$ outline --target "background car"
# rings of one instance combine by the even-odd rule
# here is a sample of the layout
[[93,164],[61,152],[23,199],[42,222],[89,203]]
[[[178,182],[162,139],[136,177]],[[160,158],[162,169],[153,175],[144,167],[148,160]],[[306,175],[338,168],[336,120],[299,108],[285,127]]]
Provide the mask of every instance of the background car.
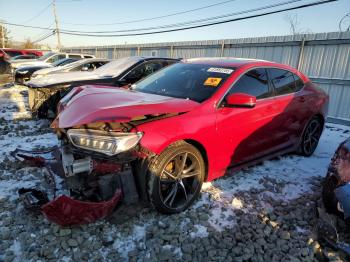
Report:
[[343,142],[339,146],[335,153],[329,166],[328,170],[323,186],[322,194],[324,206],[329,213],[335,214],[346,220],[350,225],[350,157],[350,137]]
[[56,111],[59,100],[65,96],[73,87],[88,84],[96,84],[117,87],[135,83],[137,81],[162,68],[179,61],[177,59],[150,57],[135,57],[137,56],[118,59],[104,65],[92,72],[68,72],[64,74],[64,78],[61,74],[54,74],[41,78],[35,78],[25,84],[29,87],[29,106],[33,114],[37,115],[42,118],[51,118],[56,116]]
[[64,58],[62,59],[57,61],[52,63],[53,64],[41,65],[24,66],[15,70],[14,75],[14,82],[19,84],[23,84],[25,81],[29,81],[32,77],[33,73],[39,70],[47,68],[55,68],[59,67],[60,68],[74,62],[78,61],[77,59],[73,58]]
[[46,66],[51,64],[59,60],[66,58],[80,59],[85,58],[94,58],[95,56],[89,54],[85,54],[65,53],[60,53],[50,52],[37,59],[30,60],[28,59],[24,59],[20,60],[10,61],[12,72],[14,72],[17,68],[25,66]]
[[10,59],[12,61],[22,59],[35,59],[39,58],[39,56],[33,55],[17,55],[19,56],[15,56]]
[[91,58],[89,59],[83,59],[79,61],[76,61],[67,65],[62,66],[64,65],[37,70],[32,76],[32,78],[37,78],[44,77],[51,74],[63,73],[70,72],[82,71],[89,72],[93,71],[111,61],[111,60],[107,59],[95,58]]
[[11,67],[9,61],[12,58],[16,56],[23,55],[33,55],[37,57],[39,57],[43,55],[43,54],[41,51],[35,50],[19,49],[7,48],[0,48],[0,74],[6,73],[10,73],[11,71]]
[[[302,73],[286,65],[265,61],[246,59],[222,58],[199,58],[180,62],[158,71],[133,85],[130,89],[81,86],[74,89],[61,100],[59,113],[52,125],[62,143],[61,157],[68,184],[71,178],[80,183],[73,186],[80,189],[71,196],[78,199],[83,195],[89,200],[88,192],[99,192],[102,200],[110,197],[100,192],[113,192],[119,188],[127,195],[129,185],[115,182],[128,176],[138,190],[140,198],[151,203],[161,213],[178,213],[189,207],[200,193],[202,183],[223,176],[228,169],[236,170],[285,153],[296,152],[305,156],[313,155],[323,130],[329,99],[325,92],[318,88]],[[111,172],[104,172],[100,165],[115,165]],[[104,184],[107,188],[91,187],[93,177],[96,185]]]
[[6,59],[9,59],[16,56],[23,55],[33,55],[37,57],[39,57],[43,55],[43,52],[38,50],[23,49],[7,48],[0,48],[0,57],[5,56]]

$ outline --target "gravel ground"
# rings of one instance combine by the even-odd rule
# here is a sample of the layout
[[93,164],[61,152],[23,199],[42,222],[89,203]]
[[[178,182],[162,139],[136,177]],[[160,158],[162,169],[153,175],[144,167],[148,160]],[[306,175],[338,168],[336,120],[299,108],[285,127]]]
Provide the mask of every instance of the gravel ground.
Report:
[[307,158],[294,155],[285,156],[250,168],[204,184],[200,199],[187,211],[180,214],[168,216],[159,214],[148,207],[140,206],[123,207],[116,210],[110,218],[93,224],[68,228],[62,228],[45,220],[41,215],[30,214],[25,211],[17,196],[16,190],[21,187],[39,186],[43,183],[42,179],[43,169],[26,167],[10,158],[9,152],[17,147],[26,148],[40,148],[55,145],[57,140],[48,127],[48,121],[32,119],[27,110],[27,90],[23,87],[0,87],[0,261],[160,261],[172,261],[178,260],[187,261],[319,261],[323,252],[333,261],[343,261],[337,252],[321,248],[316,240],[313,230],[315,223],[314,207],[320,196],[320,186],[331,157],[339,143],[350,135],[350,127],[328,124],[314,156]]

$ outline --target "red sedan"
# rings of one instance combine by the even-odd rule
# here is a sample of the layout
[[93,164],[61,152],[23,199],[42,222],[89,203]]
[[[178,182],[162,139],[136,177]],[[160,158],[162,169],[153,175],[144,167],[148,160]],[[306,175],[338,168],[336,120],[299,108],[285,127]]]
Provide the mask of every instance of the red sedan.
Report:
[[200,192],[202,183],[223,176],[228,169],[232,168],[236,169],[289,152],[295,152],[308,157],[315,151],[323,129],[328,106],[328,96],[314,85],[307,77],[295,69],[285,65],[259,60],[224,58],[201,58],[185,60],[179,63],[166,67],[134,85],[121,88],[115,88],[96,86],[84,86],[73,89],[60,103],[61,111],[52,125],[63,142],[62,153],[63,166],[68,180],[74,178],[72,198],[94,201],[109,200],[117,189],[121,189],[125,197],[136,188],[137,197],[151,202],[156,209],[165,213],[181,212],[190,206]]

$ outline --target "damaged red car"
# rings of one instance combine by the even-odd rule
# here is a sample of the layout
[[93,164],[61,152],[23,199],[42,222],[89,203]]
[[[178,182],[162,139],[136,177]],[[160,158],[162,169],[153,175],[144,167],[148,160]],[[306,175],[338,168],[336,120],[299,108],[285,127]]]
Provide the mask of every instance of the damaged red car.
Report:
[[183,211],[190,206],[200,193],[202,183],[222,176],[230,169],[238,169],[272,157],[290,152],[296,152],[305,156],[311,156],[316,148],[323,129],[328,106],[328,96],[314,85],[305,75],[288,66],[271,62],[258,60],[226,58],[202,58],[185,60],[158,71],[128,88],[105,88],[101,86],[83,86],[74,88],[59,104],[60,111],[52,126],[62,142],[58,159],[62,161],[63,173],[73,198],[85,201],[109,201],[119,189],[126,201],[147,200],[159,211],[165,213],[175,213]]

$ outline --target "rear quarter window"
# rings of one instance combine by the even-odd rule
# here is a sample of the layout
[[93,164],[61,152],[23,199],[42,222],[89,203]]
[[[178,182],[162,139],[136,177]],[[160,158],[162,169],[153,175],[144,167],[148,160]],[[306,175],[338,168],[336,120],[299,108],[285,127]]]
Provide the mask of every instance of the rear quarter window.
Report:
[[269,68],[269,76],[272,84],[275,90],[275,94],[278,95],[283,95],[292,93],[296,90],[294,74],[289,71],[280,69],[271,68],[270,70]]
[[298,76],[294,74],[293,74],[295,81],[295,92],[297,92],[301,90],[304,86],[304,83],[302,79]]

